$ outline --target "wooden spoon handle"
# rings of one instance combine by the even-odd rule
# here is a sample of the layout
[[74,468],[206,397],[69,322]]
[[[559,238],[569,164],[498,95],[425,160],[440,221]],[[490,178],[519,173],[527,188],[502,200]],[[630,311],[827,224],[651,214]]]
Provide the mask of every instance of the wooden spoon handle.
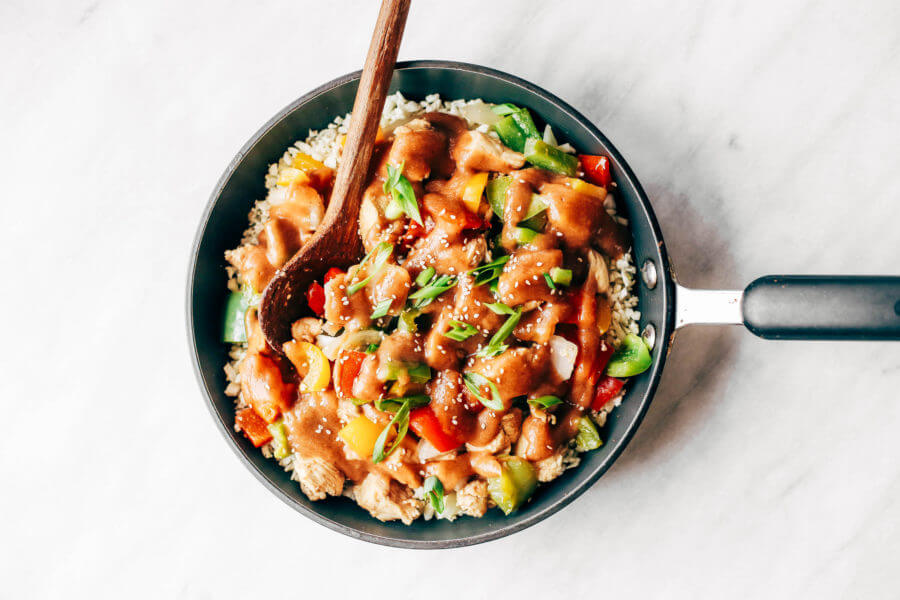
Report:
[[339,218],[338,213],[357,216],[364,189],[375,140],[410,6],[410,0],[383,0],[362,73],[342,154],[343,158],[338,170],[325,221],[331,223]]

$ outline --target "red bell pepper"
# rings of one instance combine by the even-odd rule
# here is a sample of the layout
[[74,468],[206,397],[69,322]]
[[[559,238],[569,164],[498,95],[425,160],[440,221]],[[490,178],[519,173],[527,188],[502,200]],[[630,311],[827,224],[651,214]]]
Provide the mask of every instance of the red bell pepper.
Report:
[[594,397],[591,406],[594,411],[599,410],[618,395],[625,383],[625,380],[604,375],[596,385]]
[[607,187],[612,181],[609,159],[605,156],[587,155],[578,155],[579,160],[585,173],[586,177],[590,182],[600,186]]
[[306,296],[307,302],[310,308],[316,315],[321,316],[324,314],[325,298],[325,294],[323,286],[317,282],[312,282],[306,292]]
[[363,352],[357,351],[344,351],[339,356],[336,362],[334,382],[335,390],[339,397],[344,398],[353,398],[352,390],[353,384],[359,373],[361,366],[367,355]]
[[324,284],[326,284],[332,279],[338,275],[343,274],[344,271],[336,267],[331,267],[326,273],[324,277]]
[[272,435],[265,420],[261,417],[250,407],[237,411],[235,420],[237,428],[242,431],[255,447],[260,447],[268,442],[272,439]]
[[490,225],[489,223],[476,214],[466,210],[462,223],[462,230],[472,230],[487,229]]
[[429,442],[440,452],[446,452],[456,449],[463,443],[447,433],[442,427],[439,421],[430,406],[424,406],[411,411],[409,417],[409,427],[420,437],[425,439]]

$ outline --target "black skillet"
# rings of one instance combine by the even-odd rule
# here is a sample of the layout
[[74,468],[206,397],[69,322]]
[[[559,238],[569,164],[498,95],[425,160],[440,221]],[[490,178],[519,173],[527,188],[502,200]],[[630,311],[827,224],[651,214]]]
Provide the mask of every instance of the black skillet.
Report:
[[618,208],[629,218],[638,276],[642,333],[654,340],[652,368],[629,382],[625,401],[611,415],[603,431],[605,446],[583,456],[581,464],[550,484],[541,486],[528,504],[509,517],[494,509],[481,519],[464,517],[454,522],[417,520],[412,526],[377,521],[346,498],[311,503],[275,462],[267,459],[234,429],[234,401],[224,394],[227,347],[221,341],[222,312],[226,295],[223,253],[238,244],[253,201],[265,196],[264,176],[270,163],[277,161],[286,148],[310,130],[324,127],[336,116],[350,112],[360,72],[337,78],[295,101],[266,123],[241,149],[218,181],[203,217],[192,250],[187,295],[187,326],[195,369],[213,417],[232,448],[254,475],[283,501],[315,521],[351,537],[385,545],[416,548],[450,548],[480,543],[518,532],[560,510],[593,484],[621,454],[644,416],[657,387],[676,328],[693,323],[742,323],[760,337],[782,339],[900,340],[900,277],[769,276],[758,279],[742,292],[688,290],[676,284],[660,229],[646,194],[622,156],[593,124],[562,100],[532,84],[502,72],[475,65],[443,61],[398,62],[390,91],[399,90],[413,100],[438,92],[444,99],[481,98],[491,103],[509,102],[529,108],[539,124],[550,123],[558,139],[568,141],[582,153],[607,155],[611,158]]

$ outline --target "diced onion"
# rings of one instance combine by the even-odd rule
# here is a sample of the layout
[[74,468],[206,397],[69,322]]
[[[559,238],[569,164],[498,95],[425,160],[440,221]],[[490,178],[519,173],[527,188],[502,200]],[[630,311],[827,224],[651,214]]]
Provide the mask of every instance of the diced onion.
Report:
[[550,354],[552,365],[559,376],[563,380],[567,380],[572,376],[578,352],[578,348],[576,344],[558,335],[553,335],[549,341],[550,349]]
[[500,121],[500,116],[495,113],[491,110],[490,106],[479,100],[468,103],[460,108],[460,112],[464,118],[471,122],[491,126]]
[[338,357],[342,340],[344,336],[337,336],[335,337],[322,334],[316,336],[316,344],[330,361],[335,361]]

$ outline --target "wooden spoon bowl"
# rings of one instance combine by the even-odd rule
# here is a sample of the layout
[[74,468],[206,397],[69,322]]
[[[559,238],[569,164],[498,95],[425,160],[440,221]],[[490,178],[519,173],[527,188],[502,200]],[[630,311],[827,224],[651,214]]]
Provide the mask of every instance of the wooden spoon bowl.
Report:
[[291,339],[291,324],[306,313],[305,290],[330,267],[345,268],[357,262],[362,254],[362,244],[358,232],[358,217],[376,137],[391,77],[398,53],[410,5],[410,0],[383,0],[356,95],[345,144],[332,193],[323,220],[312,237],[272,279],[264,291],[259,310],[260,324],[268,345],[276,352],[283,353],[282,344]]

